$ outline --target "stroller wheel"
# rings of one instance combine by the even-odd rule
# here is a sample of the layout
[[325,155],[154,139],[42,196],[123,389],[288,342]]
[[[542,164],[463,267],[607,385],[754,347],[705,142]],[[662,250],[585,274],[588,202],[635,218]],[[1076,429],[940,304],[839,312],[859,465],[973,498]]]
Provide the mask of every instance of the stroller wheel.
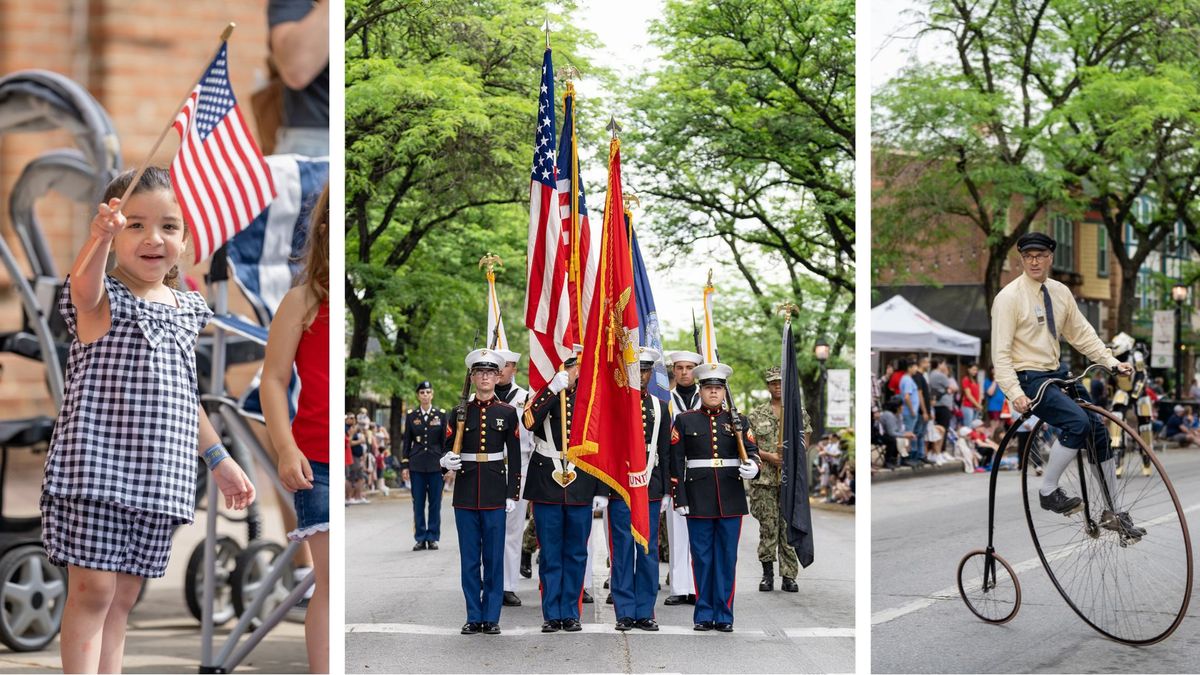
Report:
[[50,564],[40,544],[18,546],[0,557],[0,641],[12,650],[22,652],[40,650],[53,640],[60,630],[67,589],[65,570]]
[[262,540],[252,542],[238,555],[237,562],[231,581],[233,605],[239,618],[249,610],[259,593],[266,593],[268,597],[251,623],[256,628],[280,604],[284,601],[296,583],[294,575],[294,567],[290,559],[284,562],[286,566],[282,574],[270,588],[265,587],[265,581],[277,562],[284,549],[278,543]]
[[[220,536],[216,544],[216,553],[215,588],[213,614],[214,625],[223,625],[236,615],[232,600],[231,580],[239,555],[242,551],[240,546],[232,537]],[[184,592],[186,603],[190,612],[196,620],[201,621],[203,609],[204,542],[196,546],[189,559],[186,571]]]

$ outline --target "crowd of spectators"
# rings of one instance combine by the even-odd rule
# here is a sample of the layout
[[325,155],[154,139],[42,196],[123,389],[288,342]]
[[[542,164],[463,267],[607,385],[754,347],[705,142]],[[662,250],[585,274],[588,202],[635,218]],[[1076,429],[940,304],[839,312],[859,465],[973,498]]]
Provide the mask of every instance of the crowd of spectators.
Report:
[[385,480],[398,473],[398,462],[391,453],[391,439],[385,426],[374,423],[365,408],[360,408],[357,414],[347,413],[345,418],[346,442],[349,452],[346,480],[346,505],[368,504],[367,494],[379,492],[386,496],[391,492]]

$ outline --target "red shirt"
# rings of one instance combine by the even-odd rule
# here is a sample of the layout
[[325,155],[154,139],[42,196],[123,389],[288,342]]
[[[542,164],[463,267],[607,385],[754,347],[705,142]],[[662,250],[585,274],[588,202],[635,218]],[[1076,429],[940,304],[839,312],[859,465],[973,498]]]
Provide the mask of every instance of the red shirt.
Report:
[[[978,408],[982,402],[980,385],[978,381],[968,376],[964,376],[962,380],[963,405]],[[973,400],[968,398],[967,393],[969,392],[973,395]]]
[[313,323],[303,332],[296,350],[295,363],[301,383],[301,388],[297,412],[292,424],[292,433],[298,447],[308,460],[327,464],[330,460],[330,450],[329,353],[329,305],[327,300],[319,308]]
[[887,388],[892,395],[899,395],[900,381],[906,373],[906,371],[897,370],[893,373],[888,382]]

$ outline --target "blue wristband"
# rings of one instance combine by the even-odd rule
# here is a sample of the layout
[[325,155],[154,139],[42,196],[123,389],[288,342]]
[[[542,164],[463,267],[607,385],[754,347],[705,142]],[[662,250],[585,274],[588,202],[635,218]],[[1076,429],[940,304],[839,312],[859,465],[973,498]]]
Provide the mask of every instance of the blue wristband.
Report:
[[202,455],[210,471],[214,469],[217,464],[231,456],[223,445],[219,442],[204,450]]

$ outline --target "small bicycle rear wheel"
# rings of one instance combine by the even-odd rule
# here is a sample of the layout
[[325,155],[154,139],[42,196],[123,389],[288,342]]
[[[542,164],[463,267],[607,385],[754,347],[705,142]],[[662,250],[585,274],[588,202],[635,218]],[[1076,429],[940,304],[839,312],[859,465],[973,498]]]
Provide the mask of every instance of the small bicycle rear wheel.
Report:
[[[1187,610],[1192,588],[1193,557],[1189,531],[1178,497],[1158,457],[1146,446],[1139,434],[1111,412],[1090,404],[1079,403],[1086,410],[1101,416],[1099,422],[1121,433],[1111,447],[1127,449],[1115,460],[1124,464],[1109,475],[1103,464],[1087,457],[1090,451],[1084,448],[1057,482],[1067,495],[1083,497],[1085,508],[1069,516],[1041,509],[1039,492],[1044,480],[1036,475],[1048,458],[1023,447],[1022,478],[1025,513],[1037,553],[1053,584],[1070,606],[1086,623],[1108,638],[1130,645],[1149,645],[1167,638],[1178,626]],[[1140,535],[1108,517],[1105,512],[1127,513],[1134,526],[1146,532]],[[1114,507],[1110,509],[1107,480],[1115,484]],[[1030,438],[1038,438],[1045,422],[1039,422]]]
[[1002,558],[994,553],[989,554],[983,550],[976,550],[967,554],[960,562],[957,573],[957,580],[960,596],[971,611],[986,623],[1003,624],[1014,618],[1021,604],[1021,591],[1019,582],[1011,566]]

